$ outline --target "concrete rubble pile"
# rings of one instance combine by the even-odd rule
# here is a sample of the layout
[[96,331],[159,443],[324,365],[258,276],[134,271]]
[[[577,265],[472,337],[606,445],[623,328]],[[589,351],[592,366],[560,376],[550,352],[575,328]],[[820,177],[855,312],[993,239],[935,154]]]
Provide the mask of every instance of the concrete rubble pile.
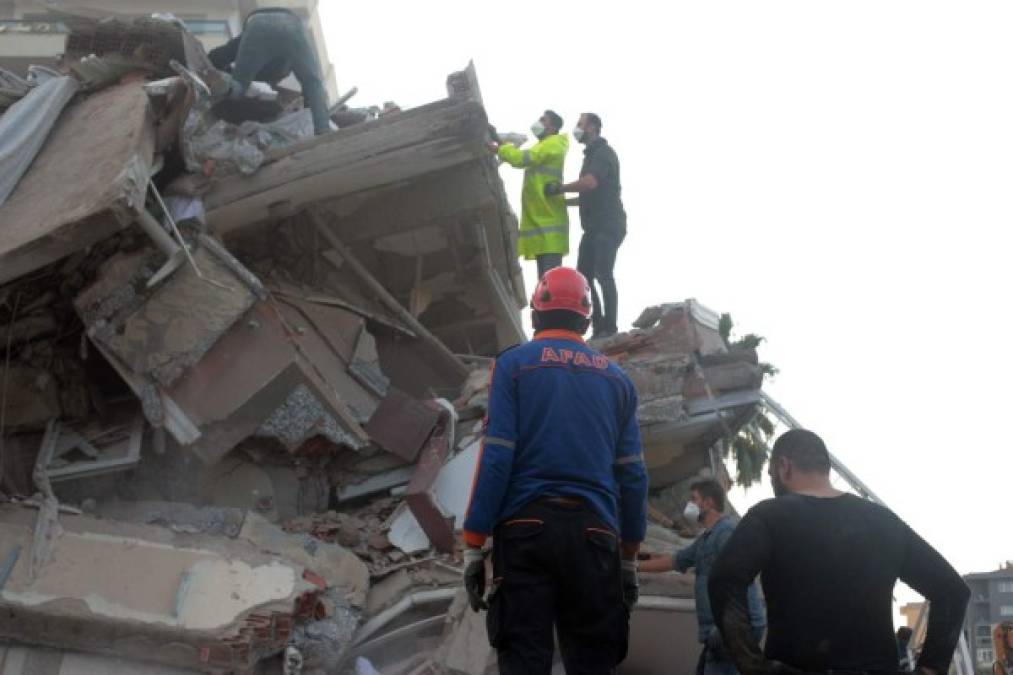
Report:
[[[5,644],[0,672],[219,673],[285,672],[484,673],[495,669],[480,617],[466,610],[459,584],[459,536],[481,443],[490,357],[525,338],[520,316],[527,299],[516,256],[517,225],[487,146],[489,127],[473,67],[449,76],[447,99],[379,116],[320,137],[273,132],[271,125],[299,112],[298,93],[213,106],[201,89],[213,77],[200,44],[172,17],[109,21],[69,16],[64,66],[76,89],[0,212],[0,638]],[[757,413],[761,380],[755,352],[729,352],[717,332],[717,316],[693,300],[647,309],[634,329],[599,346],[631,373],[641,393],[641,416],[652,489],[650,548],[667,551],[683,545],[680,495],[697,475],[728,476],[713,449]],[[685,581],[652,589],[634,621],[649,620],[651,612],[692,612]],[[5,96],[29,102],[36,89],[5,78]]]

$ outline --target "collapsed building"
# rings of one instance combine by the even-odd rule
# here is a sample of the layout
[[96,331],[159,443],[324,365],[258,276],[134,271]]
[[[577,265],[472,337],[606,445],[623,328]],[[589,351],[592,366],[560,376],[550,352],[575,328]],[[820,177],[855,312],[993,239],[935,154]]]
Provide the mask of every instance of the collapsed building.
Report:
[[[0,637],[6,644],[0,672],[34,663],[32,672],[289,672],[484,673],[495,669],[481,616],[469,612],[460,589],[458,539],[481,441],[488,367],[495,353],[526,338],[520,318],[527,298],[516,254],[517,224],[487,145],[490,129],[473,65],[447,78],[447,98],[416,108],[363,118],[316,138],[296,91],[213,104],[203,89],[211,68],[199,43],[172,17],[101,21],[70,16],[62,70],[38,69],[30,81],[5,75],[0,125],[0,174],[0,420]],[[692,299],[646,309],[631,330],[596,346],[630,373],[640,395],[640,419],[651,486],[649,549],[668,552],[685,544],[694,527],[680,516],[690,483],[704,475],[728,480],[719,449],[758,413],[763,375],[754,349],[730,349],[718,330],[718,315]],[[624,673],[689,670],[696,657],[691,578],[645,578]]]

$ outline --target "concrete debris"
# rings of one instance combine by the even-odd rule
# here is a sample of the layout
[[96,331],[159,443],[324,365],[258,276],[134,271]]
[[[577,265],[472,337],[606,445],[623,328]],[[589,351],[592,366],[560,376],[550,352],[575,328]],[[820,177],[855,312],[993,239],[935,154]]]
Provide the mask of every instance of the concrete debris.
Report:
[[246,175],[254,174],[266,160],[272,148],[279,148],[313,136],[313,127],[310,111],[305,109],[287,114],[271,122],[259,122],[249,121],[236,125],[219,118],[208,102],[193,108],[183,124],[183,142],[184,156],[188,169],[196,173],[203,172],[207,175],[223,176],[238,173]]
[[[174,17],[114,18],[67,15],[66,72],[39,84],[0,76],[0,102],[19,99],[0,119],[0,128],[56,81],[64,103],[52,109],[49,139],[21,178],[0,168],[0,182],[18,183],[0,209],[0,354],[0,639],[24,644],[4,653],[39,672],[244,673],[269,665],[269,672],[487,673],[493,662],[481,616],[463,610],[458,542],[479,457],[492,357],[525,337],[519,312],[527,298],[516,254],[516,220],[486,146],[490,131],[473,66],[447,78],[447,98],[407,111],[393,104],[357,117],[347,106],[334,111],[357,124],[309,138],[299,93],[280,89],[220,106],[201,98],[216,76],[197,40]],[[717,330],[717,315],[692,300],[647,309],[632,329],[597,346],[629,372],[640,392],[640,416],[652,485],[649,548],[669,552],[687,544],[694,530],[681,516],[688,484],[701,474],[728,478],[715,450],[757,413],[762,376],[754,350],[728,350]],[[657,612],[684,608],[692,590],[671,582],[652,590]]]

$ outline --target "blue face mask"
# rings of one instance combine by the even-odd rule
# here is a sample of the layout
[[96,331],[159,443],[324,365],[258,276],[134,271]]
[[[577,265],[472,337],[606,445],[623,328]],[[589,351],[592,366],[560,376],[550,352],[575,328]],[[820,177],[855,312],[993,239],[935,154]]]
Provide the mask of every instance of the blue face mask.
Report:
[[541,138],[544,134],[546,130],[544,126],[541,121],[537,121],[531,125],[531,130],[533,134],[536,138]]
[[574,128],[572,134],[574,138],[578,143],[582,142],[585,137],[586,133],[583,129],[578,126]]

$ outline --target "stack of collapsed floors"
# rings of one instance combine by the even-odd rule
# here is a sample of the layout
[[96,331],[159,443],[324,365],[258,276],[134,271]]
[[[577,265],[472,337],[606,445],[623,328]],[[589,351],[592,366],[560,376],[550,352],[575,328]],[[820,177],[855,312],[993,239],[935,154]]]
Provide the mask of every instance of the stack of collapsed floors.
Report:
[[[200,76],[207,66],[199,46],[177,23],[76,21],[67,40],[75,90],[0,211],[0,346],[3,350],[0,539],[0,635],[22,659],[53,659],[33,646],[108,660],[100,669],[163,672],[243,672],[301,662],[302,672],[337,672],[364,658],[384,672],[482,673],[494,667],[480,624],[458,597],[458,539],[481,442],[491,356],[524,338],[519,315],[526,298],[516,258],[516,223],[486,145],[488,126],[473,68],[451,75],[444,100],[314,138],[272,136],[260,145],[226,117],[265,114],[263,101],[226,111],[208,107],[188,78],[170,77],[173,58]],[[634,330],[599,345],[637,384],[654,519],[649,546],[668,551],[684,542],[673,532],[689,482],[702,475],[727,476],[713,449],[756,415],[762,378],[753,350],[729,352],[717,331],[717,316],[693,300],[645,310]],[[688,585],[659,585],[655,595],[686,605]],[[146,52],[100,50],[133,40],[160,46]],[[27,87],[16,106],[51,105]],[[277,102],[267,113],[285,120],[292,110]]]

